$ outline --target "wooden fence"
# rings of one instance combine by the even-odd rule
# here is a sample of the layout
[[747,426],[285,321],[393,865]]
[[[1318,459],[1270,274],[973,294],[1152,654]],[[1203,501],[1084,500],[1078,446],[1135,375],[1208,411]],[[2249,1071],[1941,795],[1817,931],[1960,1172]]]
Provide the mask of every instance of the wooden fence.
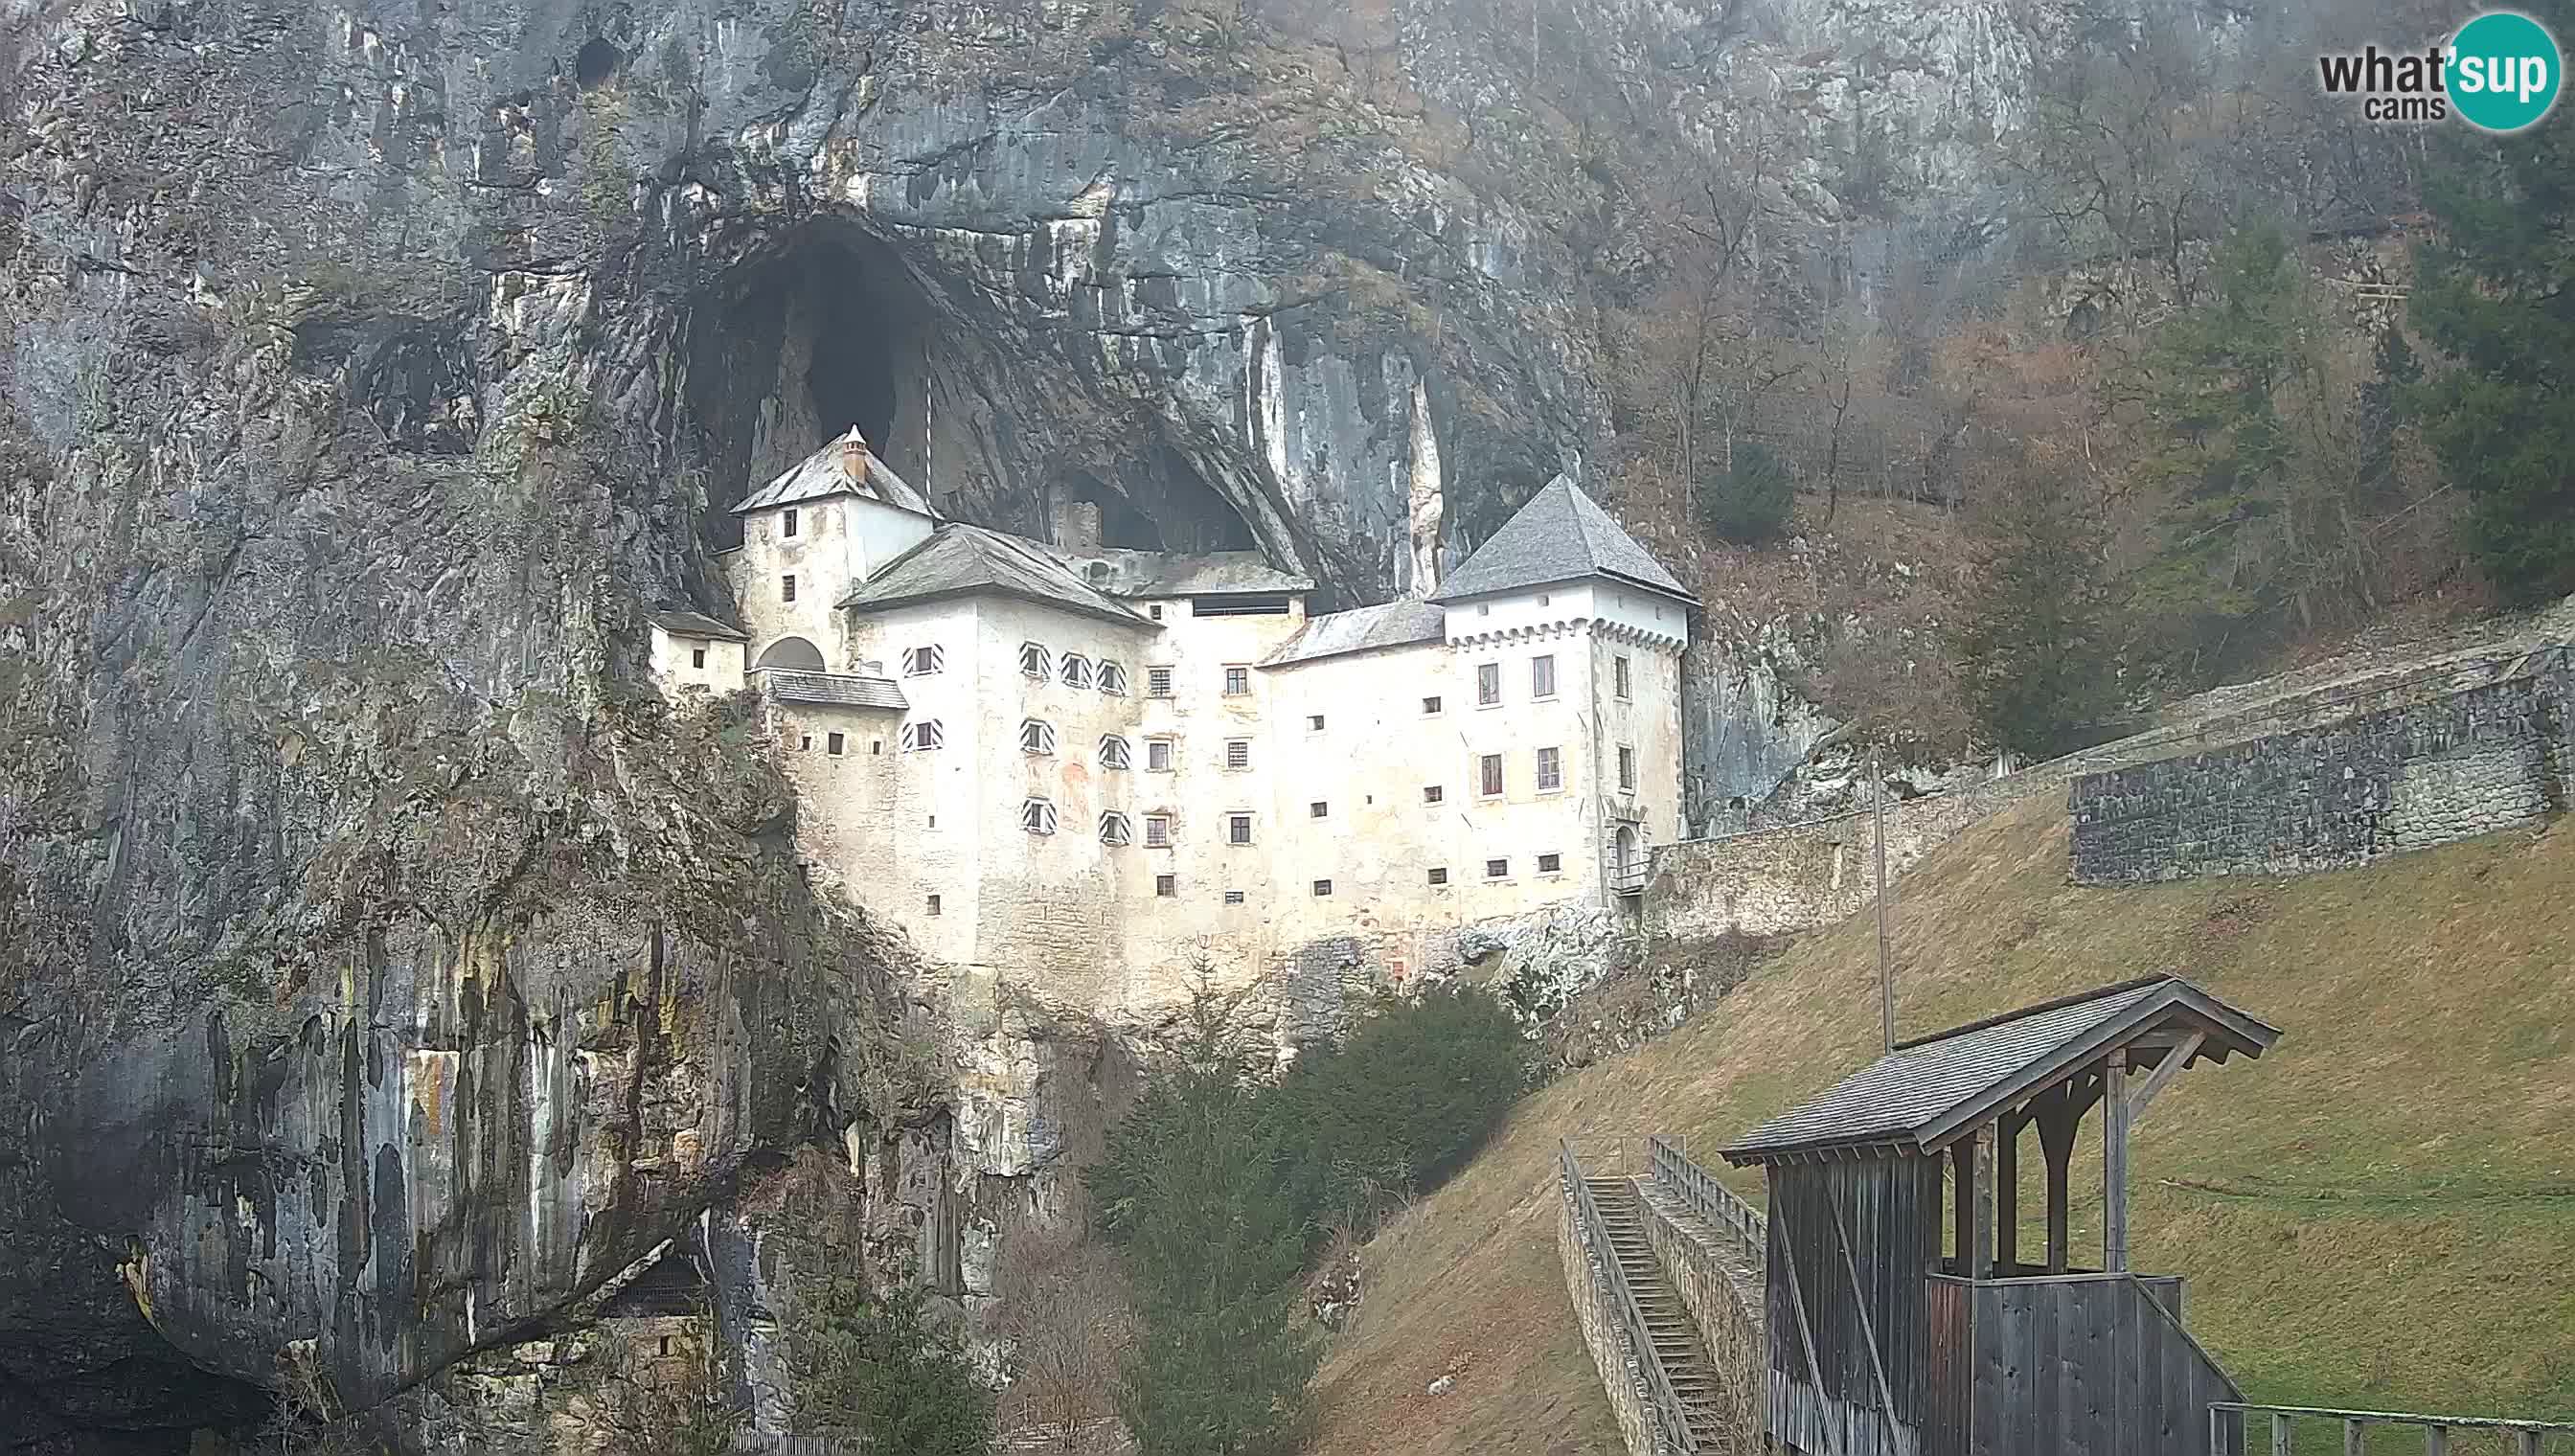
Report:
[[[2500,1418],[2387,1412],[2348,1409],[2270,1406],[2231,1402],[2212,1402],[2209,1416],[2212,1434],[2231,1418],[2241,1422],[2245,1433],[2246,1456],[2252,1455],[2257,1418],[2267,1418],[2272,1456],[2291,1456],[2297,1422],[2338,1424],[2344,1456],[2363,1456],[2371,1426],[2411,1428],[2420,1432],[2425,1456],[2447,1456],[2452,1432],[2492,1432],[2512,1438],[2519,1456],[2542,1456],[2545,1438],[2553,1435],[2575,1437],[2575,1422],[2524,1421]],[[2559,1448],[2575,1447],[2575,1442],[2565,1442]]]
[[1676,1194],[1707,1222],[1734,1235],[1757,1271],[1768,1256],[1767,1216],[1685,1155],[1683,1148],[1673,1140],[1658,1134],[1648,1137],[1649,1167],[1656,1181]]

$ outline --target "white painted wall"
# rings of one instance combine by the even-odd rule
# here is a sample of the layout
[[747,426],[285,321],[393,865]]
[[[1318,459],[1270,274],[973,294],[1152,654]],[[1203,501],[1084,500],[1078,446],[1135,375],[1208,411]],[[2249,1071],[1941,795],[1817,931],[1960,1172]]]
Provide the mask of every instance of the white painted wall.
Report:
[[[720,694],[738,691],[743,687],[746,662],[744,642],[676,634],[656,624],[650,627],[649,668],[664,694],[675,699],[685,692]],[[696,666],[695,654],[704,654],[704,667]]]
[[[743,518],[744,545],[722,557],[750,641],[748,659],[755,666],[776,642],[791,635],[812,642],[834,668],[849,660],[841,642],[843,623],[833,604],[885,562],[927,539],[935,525],[930,518],[860,497],[844,496],[753,512]],[[785,601],[784,581],[796,578],[796,601]],[[786,535],[790,512],[796,517],[796,535]]]

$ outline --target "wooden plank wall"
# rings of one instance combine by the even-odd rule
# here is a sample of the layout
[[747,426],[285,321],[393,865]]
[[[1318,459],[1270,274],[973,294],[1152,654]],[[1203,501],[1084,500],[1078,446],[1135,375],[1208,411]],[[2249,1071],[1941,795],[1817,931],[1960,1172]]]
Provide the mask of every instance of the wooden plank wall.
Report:
[[1774,1165],[1770,1171],[1769,1252],[1765,1277],[1769,1350],[1769,1426],[1774,1439],[1791,1449],[1840,1456],[1922,1456],[1929,1409],[1931,1314],[1925,1276],[1937,1262],[1942,1198],[1938,1161],[1918,1158]]
[[1971,1292],[1974,1388],[1967,1456],[2236,1456],[2241,1442],[2230,1439],[2228,1452],[2209,1452],[2209,1403],[2242,1399],[2234,1384],[2186,1335],[2152,1292],[2131,1278],[2025,1279],[1953,1287]]

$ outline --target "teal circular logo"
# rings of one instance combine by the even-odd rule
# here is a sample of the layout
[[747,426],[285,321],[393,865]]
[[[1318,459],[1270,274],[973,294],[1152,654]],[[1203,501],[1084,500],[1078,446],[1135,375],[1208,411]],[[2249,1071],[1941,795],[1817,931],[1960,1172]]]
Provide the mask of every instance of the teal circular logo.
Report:
[[2491,133],[2513,133],[2535,124],[2549,112],[2561,88],[2562,55],[2555,40],[2544,26],[2527,16],[2511,12],[2489,12],[2470,20],[2453,37],[2443,80],[2452,106],[2468,124]]

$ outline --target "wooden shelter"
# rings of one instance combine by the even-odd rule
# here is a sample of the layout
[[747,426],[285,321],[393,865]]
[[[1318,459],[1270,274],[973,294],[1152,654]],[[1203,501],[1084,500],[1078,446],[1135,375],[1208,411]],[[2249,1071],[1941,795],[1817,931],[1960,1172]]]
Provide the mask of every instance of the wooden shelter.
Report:
[[[2262,1053],[2279,1031],[2180,978],[2158,977],[2103,987],[1908,1041],[1812,1100],[1765,1122],[1722,1151],[1729,1162],[1767,1170],[1767,1427],[1781,1447],[1822,1456],[2235,1456],[2240,1432],[2211,1453],[2209,1402],[2241,1400],[2241,1392],[2183,1327],[2181,1280],[2133,1274],[2127,1262],[2129,1128],[2151,1099],[2188,1065]],[[2076,1268],[2067,1243],[2068,1172],[2078,1125],[2096,1106],[2102,1110],[2105,1222],[2099,1268]],[[2018,1160],[2031,1127],[2045,1168],[2044,1250],[2019,1247]]]

